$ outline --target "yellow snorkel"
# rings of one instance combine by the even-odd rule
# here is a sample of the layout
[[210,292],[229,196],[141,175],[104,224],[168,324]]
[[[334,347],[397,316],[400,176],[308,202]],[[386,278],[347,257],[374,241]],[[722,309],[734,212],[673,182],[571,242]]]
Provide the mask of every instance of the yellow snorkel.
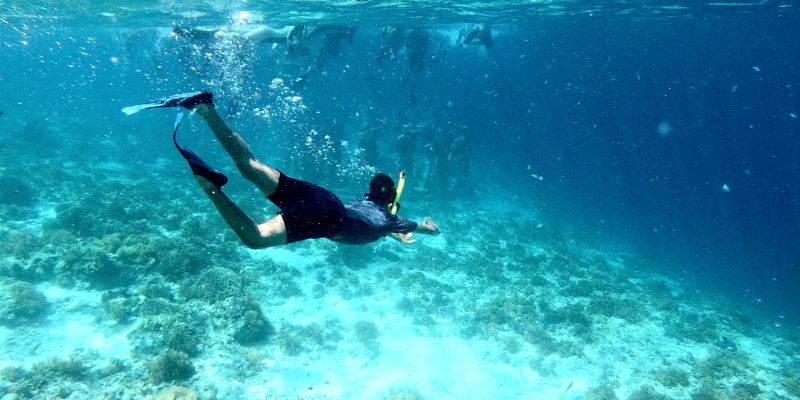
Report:
[[390,211],[391,215],[396,215],[399,208],[399,201],[401,197],[404,186],[406,173],[402,170],[399,175],[399,179],[398,184],[396,191],[396,195]]

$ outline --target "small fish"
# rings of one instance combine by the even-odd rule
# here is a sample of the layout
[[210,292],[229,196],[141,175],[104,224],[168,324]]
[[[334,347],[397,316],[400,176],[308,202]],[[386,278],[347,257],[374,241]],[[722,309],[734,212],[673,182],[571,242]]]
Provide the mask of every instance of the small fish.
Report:
[[734,84],[731,89],[731,93],[735,93],[737,91],[738,87],[738,85]]
[[[789,116],[794,119],[798,119],[798,115],[794,113],[791,113],[790,111]],[[0,116],[2,116],[2,111],[0,111]]]
[[726,184],[723,184],[721,188],[722,190],[726,192],[730,192],[731,188]]
[[760,67],[756,66],[752,66],[752,69],[756,72],[761,72],[761,71]]

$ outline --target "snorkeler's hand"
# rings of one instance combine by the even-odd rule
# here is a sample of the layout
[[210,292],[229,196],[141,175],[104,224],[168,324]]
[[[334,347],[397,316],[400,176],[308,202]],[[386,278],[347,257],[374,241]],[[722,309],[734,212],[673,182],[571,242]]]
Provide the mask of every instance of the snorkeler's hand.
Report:
[[425,217],[422,224],[421,224],[424,230],[428,233],[432,235],[437,235],[441,233],[440,229],[438,227],[429,217]]
[[406,244],[412,244],[416,242],[412,237],[413,237],[413,233],[409,232],[410,233],[390,233],[389,236],[401,243]]

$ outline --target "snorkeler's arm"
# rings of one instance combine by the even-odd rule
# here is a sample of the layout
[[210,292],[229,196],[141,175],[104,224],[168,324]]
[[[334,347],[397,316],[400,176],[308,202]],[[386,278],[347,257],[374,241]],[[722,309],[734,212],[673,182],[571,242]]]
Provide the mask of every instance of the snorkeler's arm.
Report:
[[428,235],[437,235],[441,233],[438,227],[431,219],[427,217],[419,224],[405,218],[394,216],[395,220],[395,231],[388,234],[392,239],[404,244],[409,244],[416,243],[412,236],[416,232]]

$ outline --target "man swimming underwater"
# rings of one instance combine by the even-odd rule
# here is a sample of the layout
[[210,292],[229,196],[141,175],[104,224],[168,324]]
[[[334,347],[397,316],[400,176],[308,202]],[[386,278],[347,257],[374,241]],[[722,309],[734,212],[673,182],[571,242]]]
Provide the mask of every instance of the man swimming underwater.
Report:
[[325,238],[338,242],[352,244],[364,244],[376,241],[387,235],[402,243],[413,243],[412,233],[436,235],[441,232],[433,221],[427,217],[420,224],[389,213],[389,206],[395,201],[396,193],[395,183],[388,175],[380,173],[374,176],[370,183],[370,189],[364,200],[356,200],[344,205],[332,192],[312,183],[292,178],[257,160],[244,140],[229,127],[219,115],[214,107],[212,92],[198,92],[172,96],[152,103],[128,107],[122,110],[129,115],[147,108],[182,107],[201,115],[225,150],[233,160],[243,177],[255,184],[265,196],[281,210],[275,217],[258,225],[220,189],[229,181],[226,176],[210,167],[194,153],[178,144],[175,138],[180,118],[176,122],[173,138],[176,146],[188,163],[198,183],[215,206],[225,221],[247,247],[257,249],[283,245],[308,239]]

